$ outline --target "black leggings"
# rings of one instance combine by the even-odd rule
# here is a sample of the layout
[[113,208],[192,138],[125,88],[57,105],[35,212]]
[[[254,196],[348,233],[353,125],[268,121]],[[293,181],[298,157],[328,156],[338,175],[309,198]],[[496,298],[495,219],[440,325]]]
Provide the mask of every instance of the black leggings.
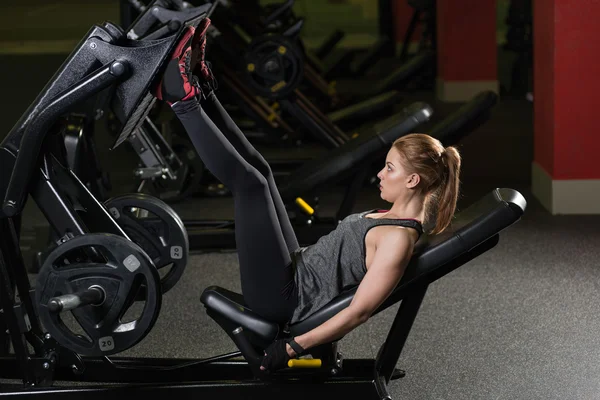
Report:
[[283,202],[277,189],[270,166],[258,151],[251,145],[220,103],[212,91],[203,102],[202,108],[196,99],[175,103],[172,107],[188,134],[195,148],[208,170],[231,191],[234,199],[236,245],[240,267],[241,286],[245,301],[249,307],[269,320],[283,323],[289,320],[297,304],[297,293],[294,281],[294,270],[290,254],[300,248]]

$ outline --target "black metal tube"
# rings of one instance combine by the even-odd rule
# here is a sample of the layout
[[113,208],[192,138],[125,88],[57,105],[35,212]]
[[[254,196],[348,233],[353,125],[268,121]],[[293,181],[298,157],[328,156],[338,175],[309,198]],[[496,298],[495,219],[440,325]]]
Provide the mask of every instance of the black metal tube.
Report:
[[390,380],[405,343],[428,287],[427,284],[416,289],[403,299],[386,339],[377,357],[375,364],[376,376],[382,377],[387,385]]
[[30,330],[26,333],[26,337],[38,355],[43,351],[41,338],[43,333],[38,317],[37,312],[30,295],[31,288],[29,279],[21,251],[19,245],[19,238],[13,218],[7,218],[2,223],[2,237],[3,239],[0,253],[4,252],[6,260],[11,260],[7,271],[14,287],[19,294],[21,306],[29,319]]
[[13,278],[10,273],[11,260],[6,251],[7,246],[18,246],[18,243],[10,243],[11,237],[9,219],[4,219],[0,218],[0,236],[7,239],[0,240],[0,307],[3,311],[1,317],[8,328],[8,332],[14,351],[14,357],[17,362],[17,368],[22,371],[22,375],[23,383],[27,385],[35,382],[35,377],[32,370],[28,366],[28,362],[30,355],[25,337],[21,333],[18,318],[14,309],[16,303],[14,290],[15,284],[12,280]]
[[58,96],[36,116],[29,122],[23,135],[15,163],[3,203],[2,210],[7,216],[14,216],[21,212],[27,188],[30,182],[43,143],[50,127],[60,115],[68,111],[73,104],[84,101],[108,87],[127,72],[127,63],[122,61],[112,61],[78,82]]
[[392,400],[392,399],[387,388],[387,383],[386,385],[385,377],[378,375],[376,371],[376,375],[374,379],[375,390],[376,390],[379,400]]
[[210,18],[212,14],[218,5],[219,5],[220,1],[221,0],[214,0],[211,7],[207,13],[206,17],[209,18]]
[[127,0],[130,6],[138,12],[141,13],[145,11],[147,7],[142,3],[138,0]]
[[264,22],[264,25],[268,25],[272,23],[280,17],[280,16],[286,12],[291,9],[294,4],[294,0],[287,0],[286,2],[282,4],[273,12],[268,16],[267,17]]
[[256,351],[252,346],[243,331],[243,328],[239,327],[231,333],[231,337],[251,368],[256,368],[259,366],[261,358]]
[[65,311],[69,311],[79,307],[82,307],[88,305],[99,305],[104,301],[105,297],[104,290],[99,286],[92,286],[85,290],[71,294],[67,294],[51,298],[48,303],[48,308],[50,311],[55,313]]

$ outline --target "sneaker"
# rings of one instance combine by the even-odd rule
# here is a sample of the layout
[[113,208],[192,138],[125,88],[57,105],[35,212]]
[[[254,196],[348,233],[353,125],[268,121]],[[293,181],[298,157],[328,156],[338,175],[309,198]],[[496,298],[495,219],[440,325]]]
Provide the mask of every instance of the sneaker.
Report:
[[210,63],[205,60],[205,54],[207,37],[206,36],[212,21],[208,18],[204,18],[200,23],[196,31],[192,44],[193,51],[192,58],[192,64],[193,68],[198,68],[198,74],[202,81],[203,89],[210,91],[216,89],[216,81],[210,67]]
[[195,27],[188,27],[175,49],[173,55],[166,68],[161,81],[156,90],[156,97],[160,100],[164,100],[170,105],[178,101],[184,101],[192,98],[198,95],[200,91],[197,81],[191,72],[191,63],[192,43],[195,32]]

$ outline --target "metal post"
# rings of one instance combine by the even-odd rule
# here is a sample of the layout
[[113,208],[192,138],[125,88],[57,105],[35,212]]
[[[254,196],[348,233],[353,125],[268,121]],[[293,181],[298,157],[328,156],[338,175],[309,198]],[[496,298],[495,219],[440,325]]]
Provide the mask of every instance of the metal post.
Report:
[[380,350],[375,363],[376,378],[382,377],[386,384],[389,383],[402,350],[412,326],[428,287],[428,285],[417,288],[402,300],[400,307],[393,322],[385,342]]
[[19,245],[19,240],[14,222],[11,218],[2,220],[1,237],[8,238],[2,241],[3,247],[1,251],[5,256],[7,272],[13,281],[13,295],[15,285],[19,295],[21,304],[25,312],[29,319],[30,328],[28,333],[35,335],[29,338],[30,342],[37,352],[42,351],[42,344],[41,337],[43,334],[42,329],[37,316],[37,312],[30,295],[31,289],[30,282]]
[[[14,275],[9,272],[9,268],[13,267],[13,262],[6,251],[7,247],[14,246],[18,246],[18,242],[14,243],[10,243],[12,238],[9,218],[2,218],[0,221],[0,237],[4,238],[0,242],[0,283],[0,303],[3,311],[2,316],[6,325],[10,339],[14,349],[15,357],[18,361],[19,367],[23,373],[23,381],[25,385],[35,384],[35,377],[33,372],[29,367],[29,353],[26,339],[21,332],[21,325],[19,322],[15,308],[15,295],[13,277]],[[28,293],[23,293],[24,297],[28,296]]]

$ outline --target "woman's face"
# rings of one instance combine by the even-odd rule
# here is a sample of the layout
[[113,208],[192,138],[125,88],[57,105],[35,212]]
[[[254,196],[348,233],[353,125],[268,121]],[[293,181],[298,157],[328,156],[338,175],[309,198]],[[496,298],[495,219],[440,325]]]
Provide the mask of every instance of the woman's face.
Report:
[[402,162],[402,157],[398,151],[394,148],[391,148],[386,157],[385,165],[379,172],[377,175],[380,181],[379,187],[381,192],[380,197],[387,202],[393,203],[398,199],[406,195],[408,190],[416,186],[419,179],[417,174],[407,172]]

